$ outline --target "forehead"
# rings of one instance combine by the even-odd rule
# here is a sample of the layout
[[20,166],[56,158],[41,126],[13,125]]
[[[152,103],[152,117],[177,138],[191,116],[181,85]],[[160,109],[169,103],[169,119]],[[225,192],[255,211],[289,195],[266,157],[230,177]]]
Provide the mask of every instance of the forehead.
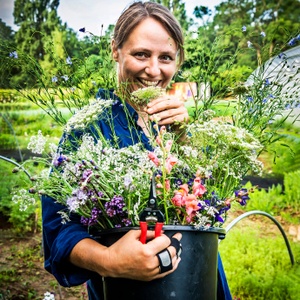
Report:
[[171,36],[170,34],[164,27],[160,22],[152,18],[146,18],[137,25],[130,34],[125,42],[123,46],[136,47],[151,49],[159,47],[162,51],[169,52],[177,52],[177,48],[175,40]]

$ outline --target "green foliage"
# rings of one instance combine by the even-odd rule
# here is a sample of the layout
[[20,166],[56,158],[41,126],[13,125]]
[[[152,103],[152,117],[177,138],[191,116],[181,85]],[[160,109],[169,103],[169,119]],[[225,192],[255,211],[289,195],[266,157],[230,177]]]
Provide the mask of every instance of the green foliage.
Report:
[[58,126],[53,120],[53,119],[37,110],[32,110],[26,111],[22,110],[20,111],[15,111],[4,114],[0,114],[0,138],[1,144],[0,149],[26,149],[31,136],[31,135],[36,134],[37,130],[42,130],[46,136],[51,136],[53,140],[53,143],[58,142],[60,137],[62,133],[62,128]]
[[[247,204],[246,209],[247,211],[256,210],[260,210],[273,215],[279,213],[278,209],[276,209],[284,200],[284,196],[282,192],[282,186],[280,185],[274,185],[271,187],[267,189],[269,190],[261,189],[255,189],[253,193],[250,194],[250,199]],[[250,189],[252,187],[251,183],[249,183],[245,186]]]
[[282,171],[288,172],[292,172],[300,169],[300,139],[299,130],[296,126],[288,128],[286,127],[282,130],[281,139],[273,144],[272,147],[268,147],[267,150],[269,153],[269,157],[272,161],[267,162],[271,165],[272,172],[276,175],[277,174],[282,174]]
[[284,179],[284,183],[285,191],[284,189],[285,199],[285,204],[284,206],[289,208],[293,210],[293,212],[300,212],[300,192],[299,188],[300,176],[300,169],[297,169],[299,170],[293,172],[287,173],[285,173]]
[[15,39],[18,48],[36,59],[43,59],[45,54],[44,49],[44,38],[51,34],[54,30],[60,26],[61,22],[57,14],[57,8],[59,4],[59,0],[36,0],[32,1],[28,0],[16,0],[14,4],[14,13],[13,11],[15,25],[21,26],[20,27],[16,34]]
[[[266,224],[257,221],[247,226],[239,226],[232,228],[220,245],[219,248],[232,296],[238,299],[261,299],[276,300],[299,299],[300,295],[300,266],[297,260],[294,266],[291,265],[286,247],[283,239],[278,230],[274,237],[274,233],[267,236]],[[293,253],[295,258],[299,257],[300,253],[300,243],[293,243],[292,246]]]
[[[298,169],[297,171],[284,174],[284,189],[280,184],[274,185],[267,190],[263,189],[254,189],[254,192],[250,194],[250,201],[248,201],[246,208],[247,211],[256,210],[261,210],[273,215],[279,215],[283,217],[286,221],[297,224],[300,223],[298,219],[293,217],[295,214],[295,217],[300,210],[300,195],[299,190],[300,170]],[[252,187],[250,182],[245,186],[250,189]]]
[[7,162],[0,159],[0,176],[2,179],[2,183],[0,186],[0,212],[3,216],[7,218],[12,227],[14,232],[19,234],[23,234],[29,231],[33,232],[41,229],[41,221],[40,202],[37,198],[37,205],[30,207],[25,211],[20,211],[19,205],[13,202],[12,199],[13,192],[19,188],[27,185],[30,189],[30,183],[29,179],[24,173],[20,173],[17,175],[12,172],[14,166]]

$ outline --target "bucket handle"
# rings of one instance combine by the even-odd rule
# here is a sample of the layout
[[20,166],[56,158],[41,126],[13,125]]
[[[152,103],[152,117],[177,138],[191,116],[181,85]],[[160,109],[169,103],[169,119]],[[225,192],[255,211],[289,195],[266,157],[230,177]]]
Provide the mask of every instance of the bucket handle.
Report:
[[[241,220],[251,215],[262,215],[267,217],[273,221],[276,225],[280,231],[283,237],[289,254],[290,260],[292,265],[294,265],[294,257],[291,248],[290,244],[286,235],[282,227],[278,221],[272,216],[270,214],[263,211],[258,210],[255,210],[251,211],[244,213],[238,217],[233,220],[226,228],[226,233],[227,233]],[[221,241],[220,239],[219,242]]]

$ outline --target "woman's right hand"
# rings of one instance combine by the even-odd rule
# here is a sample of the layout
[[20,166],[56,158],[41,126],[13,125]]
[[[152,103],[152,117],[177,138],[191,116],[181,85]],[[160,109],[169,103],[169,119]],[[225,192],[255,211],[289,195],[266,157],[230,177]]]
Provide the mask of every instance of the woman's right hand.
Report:
[[[149,240],[146,244],[142,244],[139,239],[141,234],[141,230],[132,230],[127,233],[110,247],[106,247],[91,239],[85,239],[79,242],[73,249],[70,256],[70,261],[77,266],[91,270],[99,274],[104,277],[119,277],[144,281],[148,281],[166,276],[176,270],[181,259],[177,256],[176,249],[170,245],[170,238],[163,234],[161,236],[154,238],[154,231],[147,231],[147,239]],[[170,253],[173,267],[170,271],[160,273],[159,262],[157,254],[167,248]],[[172,236],[180,241],[182,235],[178,233]]]

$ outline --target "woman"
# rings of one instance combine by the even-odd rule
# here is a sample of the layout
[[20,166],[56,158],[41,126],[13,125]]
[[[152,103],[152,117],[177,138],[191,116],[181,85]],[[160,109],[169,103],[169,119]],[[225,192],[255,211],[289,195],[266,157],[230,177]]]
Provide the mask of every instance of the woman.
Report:
[[[112,134],[112,127],[107,124],[103,120],[99,120],[99,125],[107,139],[111,139],[113,135],[119,136],[119,146],[123,147],[142,141],[146,148],[148,147],[147,129],[144,125],[147,120],[159,120],[159,125],[169,125],[180,134],[177,124],[188,120],[188,114],[183,102],[175,97],[164,95],[152,101],[145,107],[137,107],[131,103],[129,94],[139,88],[151,86],[166,88],[184,58],[183,43],[183,36],[178,22],[166,8],[158,4],[150,2],[143,3],[135,2],[123,12],[116,24],[112,44],[112,51],[113,59],[117,62],[118,78],[119,85],[117,95],[107,91],[99,90],[97,97],[106,98],[122,99],[126,101],[126,106],[135,125],[134,133],[128,133],[128,127],[123,105],[113,105],[112,114],[114,131]],[[62,207],[51,198],[43,197],[43,223],[45,258],[45,268],[55,276],[61,285],[66,286],[78,285],[88,280],[88,290],[90,299],[102,299],[101,277],[119,277],[147,281],[163,277],[175,271],[180,261],[176,248],[171,243],[169,238],[163,234],[155,239],[152,231],[147,232],[148,243],[142,244],[139,240],[140,234],[139,230],[130,231],[122,238],[110,247],[105,247],[90,237],[86,229],[77,219],[62,225],[60,217],[57,213]],[[170,262],[168,268],[162,270],[162,265],[158,253],[168,249]],[[181,240],[181,234],[177,233],[174,238]]]

